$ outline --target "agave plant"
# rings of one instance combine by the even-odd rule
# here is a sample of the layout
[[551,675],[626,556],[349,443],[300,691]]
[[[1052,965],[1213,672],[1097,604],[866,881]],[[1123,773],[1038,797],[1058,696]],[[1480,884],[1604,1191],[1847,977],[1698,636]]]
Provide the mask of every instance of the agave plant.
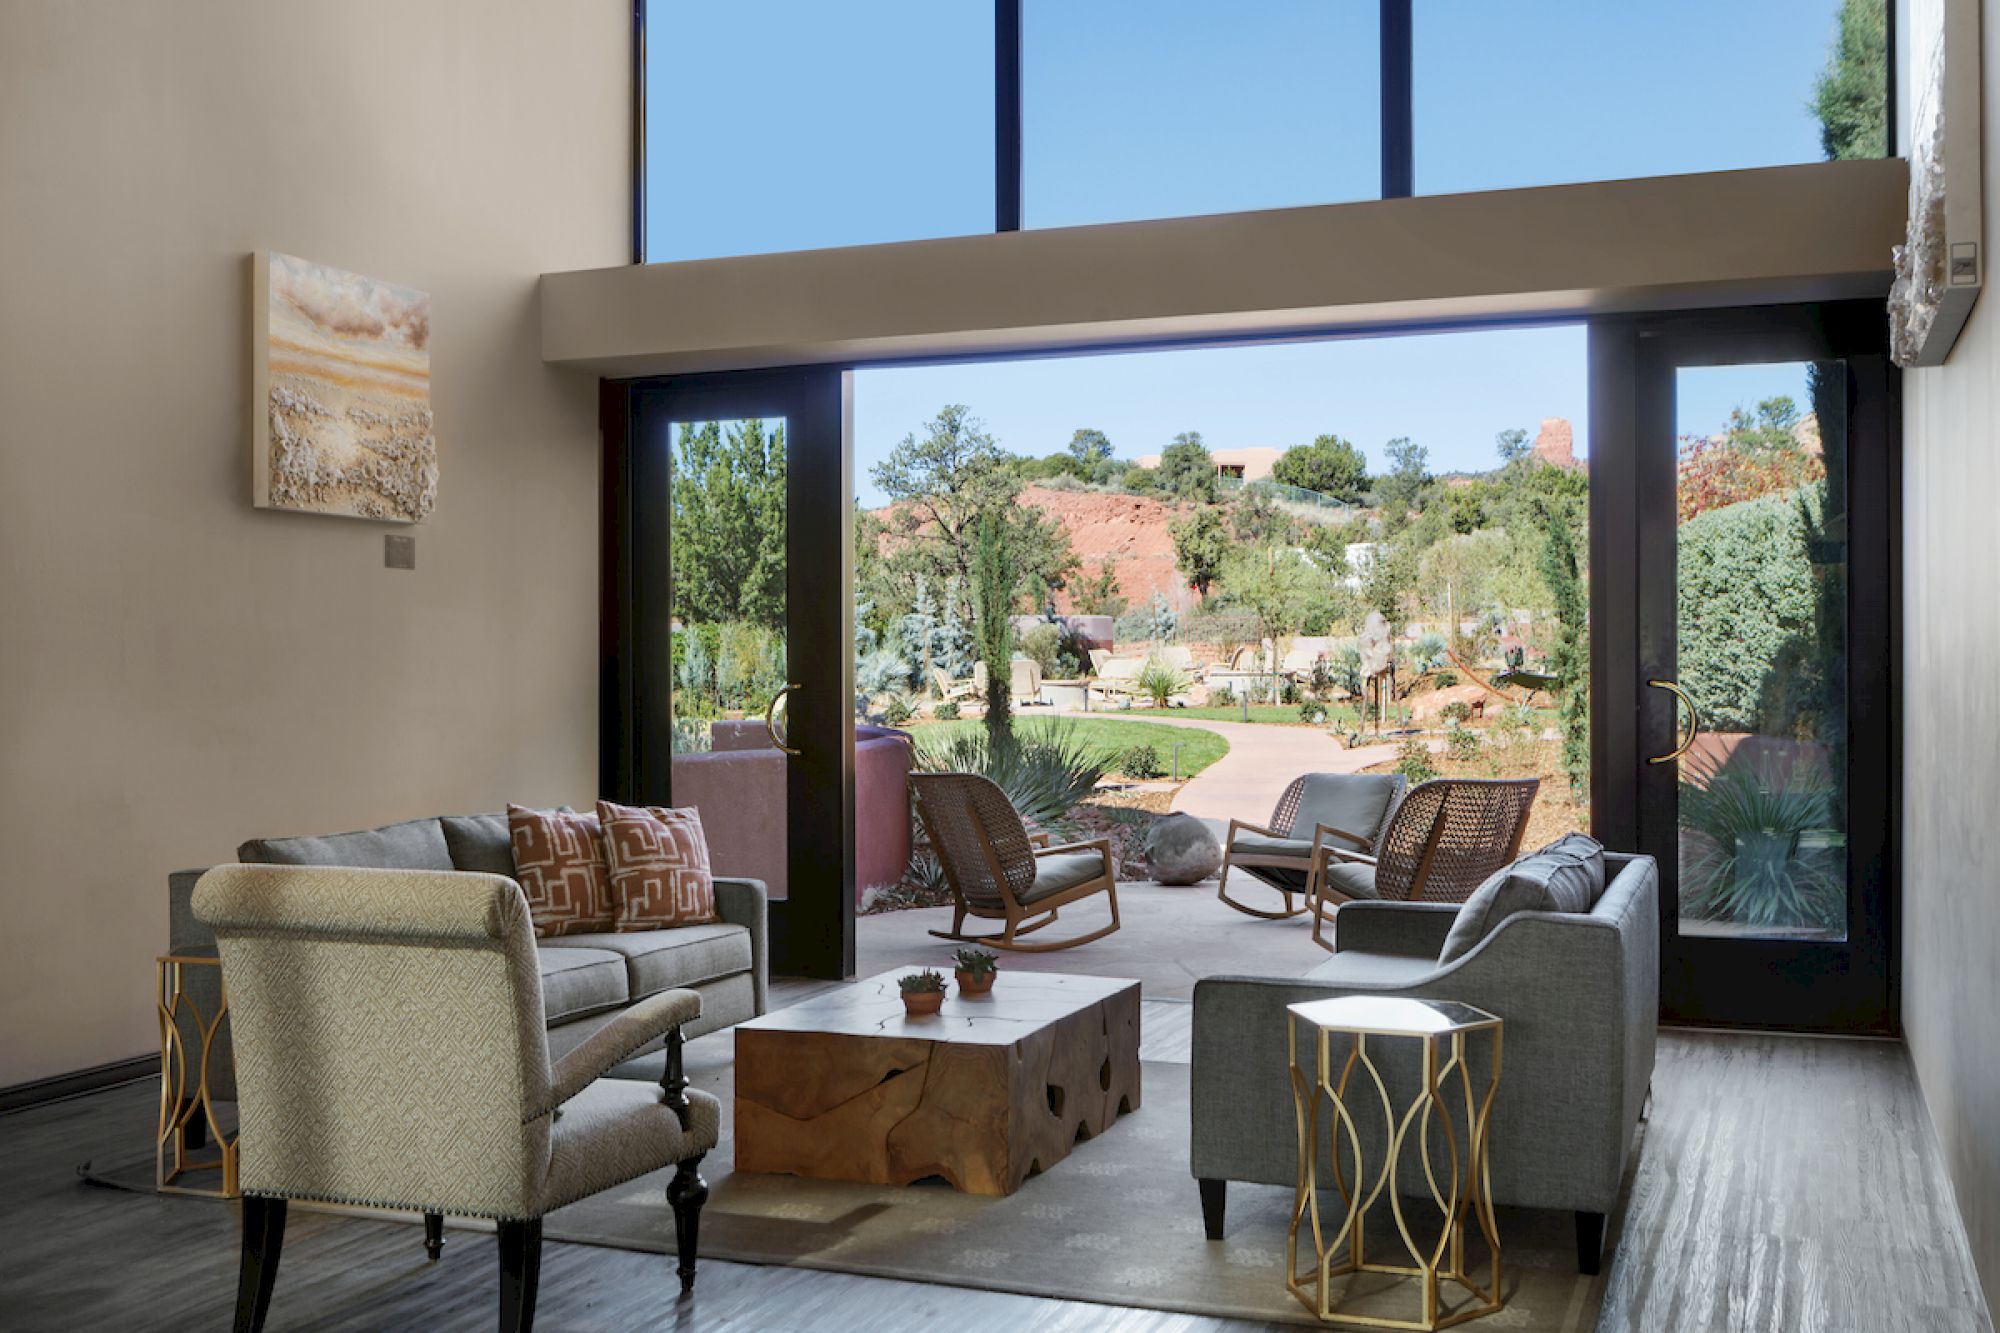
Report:
[[914,745],[914,762],[919,771],[978,773],[997,783],[1026,822],[1045,826],[1065,817],[1072,808],[1088,797],[1111,766],[1112,758],[1080,737],[1074,725],[1056,719],[1025,729],[1006,732],[997,746],[985,729],[958,730],[941,739],[922,734]]
[[[1816,767],[1795,760],[1787,770],[1742,763],[1721,766],[1709,759],[1686,764],[1680,786],[1682,912],[1697,919],[1722,920],[1760,928],[1839,927],[1844,917],[1845,901],[1833,786]],[[1804,845],[1807,835],[1820,835],[1836,847]]]
[[1134,682],[1138,691],[1156,708],[1167,708],[1174,697],[1185,692],[1192,684],[1187,673],[1158,654],[1150,657],[1138,673]]

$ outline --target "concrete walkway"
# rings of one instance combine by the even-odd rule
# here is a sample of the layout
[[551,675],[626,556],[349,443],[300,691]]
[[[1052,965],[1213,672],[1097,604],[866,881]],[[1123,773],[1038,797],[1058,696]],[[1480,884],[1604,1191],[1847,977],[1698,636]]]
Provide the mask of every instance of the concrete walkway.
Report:
[[1221,735],[1230,743],[1229,753],[1183,785],[1173,801],[1172,810],[1224,821],[1239,818],[1261,823],[1270,816],[1286,786],[1299,775],[1315,772],[1351,773],[1396,757],[1396,745],[1372,745],[1349,750],[1324,730],[1314,727],[1182,719],[1149,714],[1144,720],[1171,726],[1205,729]]

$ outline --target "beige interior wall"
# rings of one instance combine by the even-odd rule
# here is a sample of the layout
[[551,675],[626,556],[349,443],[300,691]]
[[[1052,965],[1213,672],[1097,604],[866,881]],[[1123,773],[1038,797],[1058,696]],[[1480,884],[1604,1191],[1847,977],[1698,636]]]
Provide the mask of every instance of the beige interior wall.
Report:
[[[1910,1052],[1940,1137],[1989,1305],[2000,1309],[2000,1062],[1994,1059],[1994,1015],[2000,1012],[2000,719],[2000,603],[1992,586],[2000,563],[2000,308],[1991,290],[1980,299],[1946,366],[1907,373],[1904,380],[1904,813],[1902,975],[1904,1020]],[[2000,100],[1989,83],[1983,129],[1985,169],[1991,190],[2000,135]],[[1983,34],[1985,69],[2000,69],[2000,23],[1987,22]],[[1983,244],[1993,252],[1996,210],[1988,204]]]
[[[9,0],[0,6],[0,848],[0,1087],[153,1049],[152,958],[166,945],[166,873],[226,858],[246,835],[332,830],[517,801],[589,800],[595,784],[598,523],[594,381],[541,364],[536,274],[623,262],[629,252],[629,5],[623,0],[360,0],[299,4],[252,0]],[[430,291],[434,299],[433,396],[443,475],[433,518],[415,528],[251,510],[248,465],[248,252],[266,246]],[[416,533],[416,572],[383,568],[384,532]]]

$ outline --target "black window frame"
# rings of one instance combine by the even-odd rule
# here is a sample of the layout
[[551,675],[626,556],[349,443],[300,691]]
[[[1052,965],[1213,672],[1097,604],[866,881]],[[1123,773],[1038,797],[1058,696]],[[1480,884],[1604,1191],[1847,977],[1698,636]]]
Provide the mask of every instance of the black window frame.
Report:
[[[1414,0],[1379,0],[1381,198],[1408,198],[1414,195]],[[995,234],[1022,230],[1024,186],[1023,126],[1023,0],[994,0],[995,194]],[[632,263],[645,264],[647,169],[646,132],[647,0],[633,0],[632,101]],[[1896,5],[1887,6],[1885,36],[1886,157],[1897,156]]]

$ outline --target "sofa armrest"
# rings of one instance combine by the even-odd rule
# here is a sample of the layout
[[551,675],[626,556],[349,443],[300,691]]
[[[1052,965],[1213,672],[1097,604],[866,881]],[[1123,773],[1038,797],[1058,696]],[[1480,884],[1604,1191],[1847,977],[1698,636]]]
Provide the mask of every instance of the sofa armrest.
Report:
[[763,882],[755,879],[718,877],[713,881],[717,912],[723,921],[747,928],[751,939],[754,1011],[757,1016],[767,1012],[768,954],[767,893]]
[[192,898],[196,884],[207,871],[205,867],[172,872],[169,876],[169,948],[176,951],[191,948],[214,947],[215,939],[212,931],[195,917],[192,906]]
[[1342,904],[1336,917],[1334,931],[1336,952],[1357,951],[1411,957],[1438,957],[1460,908],[1457,904],[1380,901],[1361,899]]
[[548,1098],[539,1106],[530,1107],[522,1123],[538,1119],[576,1096],[589,1084],[629,1058],[647,1044],[700,1017],[702,1006],[700,994],[690,989],[675,989],[651,995],[621,1012],[555,1063],[552,1069]]

